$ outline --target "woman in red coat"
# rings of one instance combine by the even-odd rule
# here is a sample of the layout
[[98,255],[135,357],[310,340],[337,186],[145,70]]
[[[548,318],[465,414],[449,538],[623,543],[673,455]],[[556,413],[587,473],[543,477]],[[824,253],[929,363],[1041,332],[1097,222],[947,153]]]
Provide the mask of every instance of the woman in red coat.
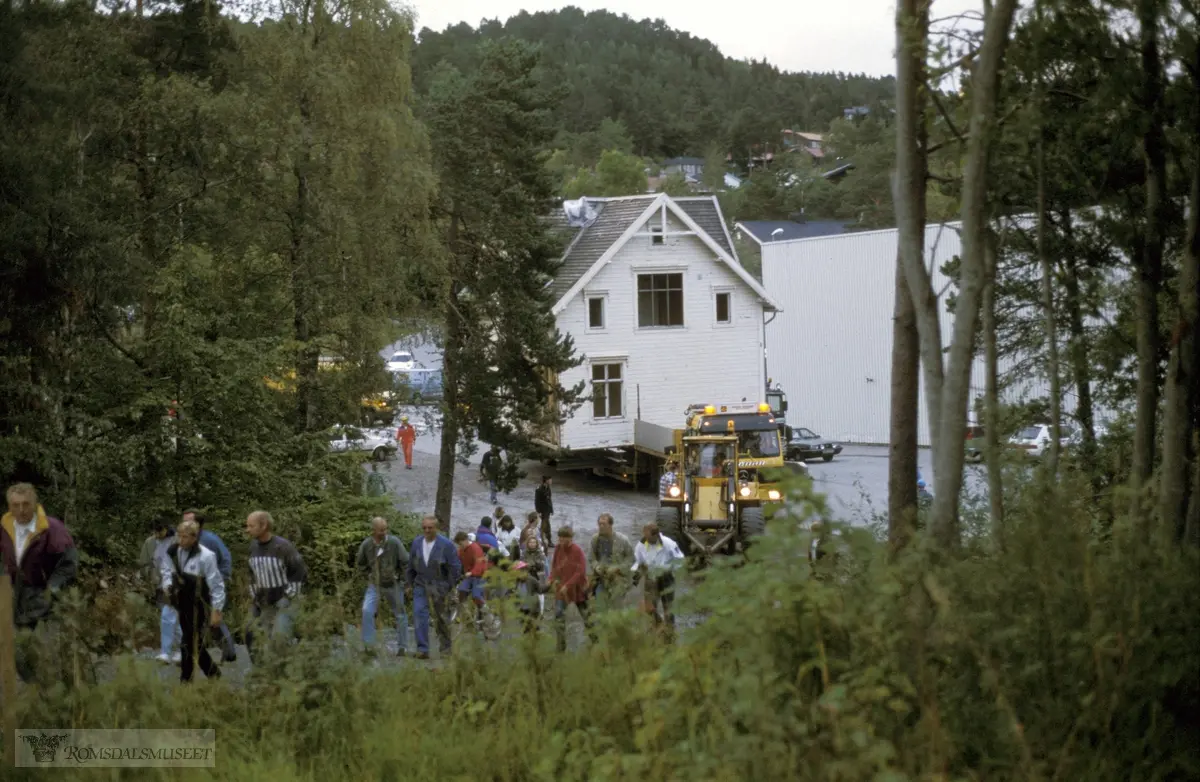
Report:
[[591,638],[591,625],[588,607],[587,582],[587,565],[585,553],[581,547],[574,543],[572,527],[564,526],[558,530],[558,544],[555,548],[553,557],[550,580],[556,598],[555,609],[555,617],[558,651],[566,651],[566,612],[568,605],[575,605]]

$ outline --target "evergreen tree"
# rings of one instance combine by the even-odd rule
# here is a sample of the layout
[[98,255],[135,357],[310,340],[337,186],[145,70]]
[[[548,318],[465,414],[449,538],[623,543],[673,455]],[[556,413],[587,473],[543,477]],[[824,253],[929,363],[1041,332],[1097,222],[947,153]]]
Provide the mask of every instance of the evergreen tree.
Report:
[[548,231],[543,219],[554,207],[555,183],[537,157],[554,136],[550,112],[554,97],[539,86],[535,73],[540,58],[535,49],[514,40],[483,43],[476,67],[468,77],[448,64],[440,68],[427,97],[426,118],[434,143],[434,159],[442,183],[435,213],[444,238],[447,272],[444,294],[443,420],[436,512],[444,529],[449,529],[455,465],[473,452],[475,436],[506,449],[509,457],[498,484],[510,489],[518,480],[517,462],[528,440],[542,427],[557,424],[582,393],[582,387],[564,389],[557,374],[578,364],[571,340],[558,333],[545,286],[555,270],[562,247]]

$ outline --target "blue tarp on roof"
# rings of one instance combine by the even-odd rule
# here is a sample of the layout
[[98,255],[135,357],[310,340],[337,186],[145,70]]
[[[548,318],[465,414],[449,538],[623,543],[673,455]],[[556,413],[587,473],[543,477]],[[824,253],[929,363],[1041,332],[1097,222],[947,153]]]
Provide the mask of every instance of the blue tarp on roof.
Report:
[[[736,226],[748,232],[759,242],[784,241],[842,234],[846,232],[847,221],[825,220],[800,222],[784,221],[741,221]],[[772,235],[777,229],[782,229],[778,235]]]

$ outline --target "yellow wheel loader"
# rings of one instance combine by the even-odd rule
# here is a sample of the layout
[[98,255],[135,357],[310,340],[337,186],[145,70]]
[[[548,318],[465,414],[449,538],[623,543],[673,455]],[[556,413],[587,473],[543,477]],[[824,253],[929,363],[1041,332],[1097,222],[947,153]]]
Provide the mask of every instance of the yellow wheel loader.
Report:
[[767,512],[783,498],[776,481],[783,464],[782,444],[777,424],[767,405],[706,405],[689,408],[688,429],[676,431],[676,443],[667,468],[676,478],[661,498],[656,520],[661,532],[679,543],[685,553],[703,557],[740,550],[765,531]]

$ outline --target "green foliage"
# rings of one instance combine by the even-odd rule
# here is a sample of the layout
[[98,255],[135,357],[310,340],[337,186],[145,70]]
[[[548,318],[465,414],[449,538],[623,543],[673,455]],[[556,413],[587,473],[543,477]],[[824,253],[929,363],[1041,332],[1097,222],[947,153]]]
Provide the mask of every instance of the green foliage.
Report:
[[574,177],[564,185],[563,194],[565,198],[572,199],[584,196],[605,197],[644,194],[647,189],[647,180],[644,161],[636,156],[613,149],[608,149],[602,152],[594,170],[580,169]]
[[[547,641],[513,635],[492,646],[466,646],[432,672],[362,667],[344,653],[340,637],[308,633],[283,670],[252,674],[243,686],[163,687],[156,670],[122,662],[111,682],[52,688],[19,699],[19,723],[116,728],[172,726],[216,727],[223,749],[215,778],[322,779],[332,772],[357,778],[467,779],[484,767],[497,780],[734,779],[959,779],[1022,780],[1053,777],[1114,782],[1135,778],[1191,778],[1200,772],[1195,715],[1200,704],[1200,564],[1193,550],[1157,549],[1131,526],[1117,525],[1109,542],[1092,537],[1089,490],[1069,481],[1061,485],[1022,484],[1010,508],[1003,548],[984,532],[955,555],[938,555],[917,543],[893,560],[868,531],[850,526],[825,537],[826,556],[813,565],[800,554],[812,542],[806,520],[827,515],[822,502],[802,488],[792,491],[789,516],[775,518],[745,564],[716,563],[677,604],[681,616],[703,618],[674,645],[663,647],[641,616],[617,612],[601,616],[598,643],[570,656],[554,655]],[[437,737],[410,727],[437,724]]]
[[689,195],[691,191],[686,179],[685,175],[680,172],[673,172],[665,178],[658,188],[658,192],[662,192],[674,197],[680,197]]
[[[425,133],[412,115],[407,61],[411,31],[407,18],[370,0],[339,7],[334,17],[310,6],[284,6],[284,17],[261,25],[229,24],[215,3],[148,4],[143,13],[98,14],[84,3],[3,7],[0,193],[0,364],[9,380],[0,402],[0,475],[37,484],[47,509],[70,523],[89,567],[105,571],[129,563],[151,520],[191,506],[206,507],[217,521],[240,520],[253,508],[285,509],[360,493],[360,483],[335,480],[344,467],[329,457],[320,431],[332,422],[353,422],[362,396],[383,386],[378,346],[393,336],[389,315],[435,295],[441,277],[429,242],[428,207],[434,183]],[[340,357],[338,371],[316,372],[320,355]],[[264,379],[285,380],[290,390],[272,390]]]
[[474,435],[508,450],[510,456],[499,482],[504,489],[516,484],[520,449],[538,429],[555,423],[575,404],[581,388],[563,389],[557,373],[578,364],[570,337],[558,332],[545,286],[557,267],[562,247],[543,222],[554,207],[556,186],[538,155],[554,135],[550,114],[555,95],[543,89],[537,78],[538,51],[514,40],[482,44],[477,67],[468,76],[448,66],[441,68],[424,101],[425,119],[435,140],[435,160],[441,183],[437,212],[448,262],[448,284],[443,292],[444,388],[443,441],[437,511],[448,524],[454,461],[472,452]]
[[600,127],[605,120],[620,120],[628,130],[633,153],[659,159],[685,154],[700,154],[715,141],[741,155],[746,143],[778,138],[781,128],[824,129],[849,106],[866,105],[879,113],[895,91],[892,80],[849,74],[786,73],[764,62],[742,61],[723,56],[712,43],[668,27],[662,20],[635,20],[606,11],[585,12],[572,6],[557,11],[517,14],[504,22],[484,21],[478,29],[462,23],[439,32],[422,28],[414,55],[414,78],[422,91],[432,82],[438,63],[445,62],[466,73],[478,62],[477,42],[511,37],[541,46],[543,54],[538,76],[543,85],[565,88],[565,98],[553,110],[553,125],[570,133],[586,133]]

